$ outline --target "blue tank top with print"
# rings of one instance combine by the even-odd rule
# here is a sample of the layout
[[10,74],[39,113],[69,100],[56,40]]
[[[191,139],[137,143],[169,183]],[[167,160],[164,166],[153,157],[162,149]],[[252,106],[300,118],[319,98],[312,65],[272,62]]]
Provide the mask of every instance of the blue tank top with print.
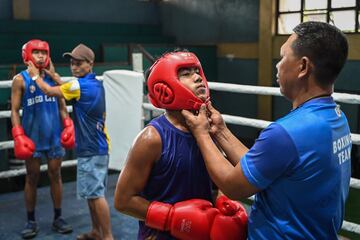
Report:
[[[58,104],[58,101],[56,97],[50,97],[44,94],[38,86],[35,81],[33,81],[26,70],[25,70],[20,73],[23,77],[25,88],[22,100],[22,107],[23,111],[22,118],[22,125],[27,136],[32,139],[36,147],[36,151],[40,151],[49,150],[61,147],[60,138],[61,130],[62,130]],[[55,84],[50,77],[46,75],[44,81],[53,87]]]

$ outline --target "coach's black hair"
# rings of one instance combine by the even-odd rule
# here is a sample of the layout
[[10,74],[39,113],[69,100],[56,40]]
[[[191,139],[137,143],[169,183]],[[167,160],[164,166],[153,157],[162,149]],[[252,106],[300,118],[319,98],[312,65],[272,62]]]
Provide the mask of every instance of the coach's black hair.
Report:
[[328,86],[329,84],[333,84],[336,78],[345,64],[348,54],[348,43],[345,34],[341,32],[338,28],[327,23],[310,21],[299,24],[293,30],[297,36],[292,45],[293,50],[295,55],[299,57],[305,56],[309,58],[315,66],[314,75],[319,84],[323,86]]

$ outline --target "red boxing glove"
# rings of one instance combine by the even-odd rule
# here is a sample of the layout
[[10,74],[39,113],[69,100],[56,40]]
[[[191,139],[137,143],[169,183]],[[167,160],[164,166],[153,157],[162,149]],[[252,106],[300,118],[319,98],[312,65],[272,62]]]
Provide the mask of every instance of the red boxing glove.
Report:
[[206,240],[210,239],[210,230],[216,215],[219,214],[219,210],[213,207],[211,203],[208,201],[200,199],[192,199],[185,201],[179,202],[173,205],[154,201],[150,205],[148,209],[145,224],[150,227],[156,229],[163,231],[170,231],[171,235],[182,240]]
[[14,139],[14,150],[15,156],[16,158],[24,160],[28,159],[32,157],[35,150],[35,145],[31,139],[26,136],[22,127],[20,126],[14,126],[12,129],[12,135]]
[[74,148],[75,144],[75,138],[74,125],[72,119],[69,117],[68,117],[63,120],[63,124],[64,128],[61,134],[61,143],[63,147],[67,149],[71,149]]
[[216,207],[220,210],[221,214],[217,215],[214,220],[213,226],[211,230],[210,236],[211,240],[243,240],[247,239],[247,214],[245,209],[242,204],[236,201],[231,200],[224,195],[221,195],[216,201]]

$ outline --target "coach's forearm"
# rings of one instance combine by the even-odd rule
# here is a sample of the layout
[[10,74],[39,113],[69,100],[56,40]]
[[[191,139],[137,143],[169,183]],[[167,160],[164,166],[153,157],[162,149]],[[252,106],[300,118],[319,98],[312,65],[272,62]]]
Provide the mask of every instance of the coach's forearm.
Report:
[[63,83],[59,74],[55,73],[50,77],[54,80],[52,81],[55,81],[58,85],[62,85]]
[[226,155],[228,160],[235,166],[240,160],[248,151],[249,149],[236,138],[227,127],[225,129],[215,135],[214,137],[218,144],[224,152]]
[[44,81],[42,77],[38,77],[36,80],[36,82],[39,87],[44,93],[45,94],[49,96],[53,96],[63,98],[63,95],[61,91],[59,86],[51,86]]
[[226,189],[226,174],[230,172],[234,167],[223,155],[217,147],[210,136],[211,135],[205,135],[196,138],[198,145],[203,157],[209,174],[211,178],[217,186],[221,189]]

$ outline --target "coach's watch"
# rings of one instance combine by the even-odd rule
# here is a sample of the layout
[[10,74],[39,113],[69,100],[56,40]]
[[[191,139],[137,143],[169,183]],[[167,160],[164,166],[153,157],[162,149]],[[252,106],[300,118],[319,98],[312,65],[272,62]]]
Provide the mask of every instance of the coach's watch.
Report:
[[32,77],[33,82],[34,81],[35,81],[39,78],[39,74],[38,74]]

